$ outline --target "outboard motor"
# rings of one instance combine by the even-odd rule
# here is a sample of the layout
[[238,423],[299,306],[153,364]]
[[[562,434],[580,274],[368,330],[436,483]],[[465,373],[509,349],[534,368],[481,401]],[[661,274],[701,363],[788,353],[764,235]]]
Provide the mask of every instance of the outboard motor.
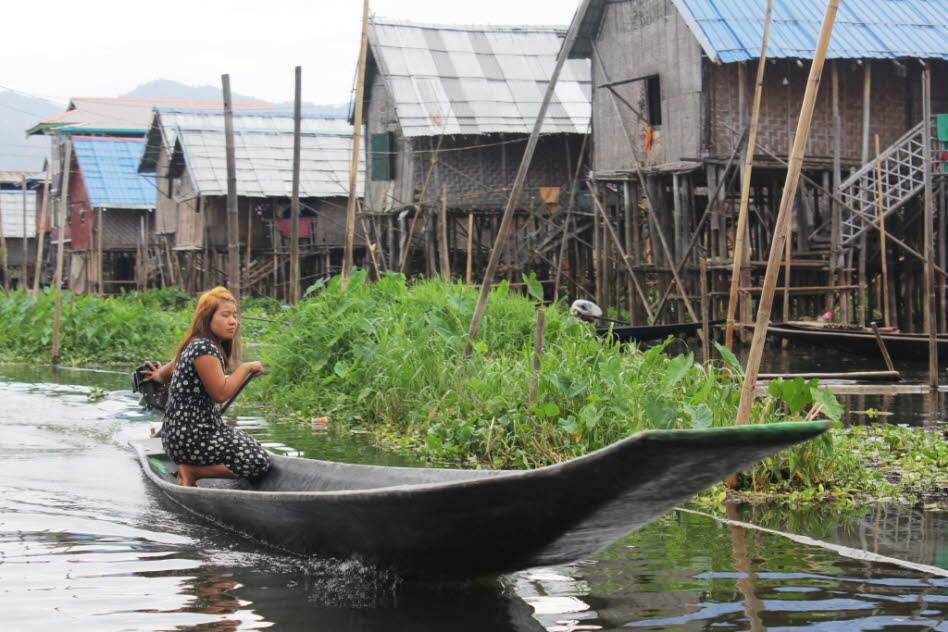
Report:
[[148,369],[147,364],[141,364],[131,375],[132,387],[132,391],[141,394],[140,403],[145,409],[155,409],[163,412],[166,406],[169,394],[167,385],[160,384],[154,381],[145,381],[145,375],[141,372]]

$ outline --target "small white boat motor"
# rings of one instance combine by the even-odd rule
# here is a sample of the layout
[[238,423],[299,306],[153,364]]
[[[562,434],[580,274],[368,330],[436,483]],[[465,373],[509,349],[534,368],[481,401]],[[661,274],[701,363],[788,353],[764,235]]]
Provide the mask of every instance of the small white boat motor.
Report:
[[570,314],[584,320],[591,320],[603,316],[603,311],[598,305],[591,301],[582,299],[576,299],[569,308]]

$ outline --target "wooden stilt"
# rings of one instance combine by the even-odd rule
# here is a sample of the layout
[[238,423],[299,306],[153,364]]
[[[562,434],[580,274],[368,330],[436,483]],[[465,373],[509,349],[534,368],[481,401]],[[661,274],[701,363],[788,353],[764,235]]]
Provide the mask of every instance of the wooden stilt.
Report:
[[447,188],[446,184],[442,184],[441,209],[438,225],[438,234],[440,262],[440,273],[442,278],[449,281],[451,278],[450,255],[448,247],[448,232],[447,227],[448,223],[447,202]]
[[537,312],[537,317],[533,348],[531,378],[528,395],[528,406],[533,404],[536,399],[541,365],[541,359],[545,326],[545,310],[539,309]]
[[705,365],[711,360],[710,345],[710,303],[708,294],[707,263],[707,259],[703,256],[699,258],[699,287],[701,295],[701,304],[702,326],[703,333],[702,340],[702,357]]
[[[290,260],[289,283],[289,303],[294,304],[299,303],[301,290],[300,265],[299,225],[300,211],[300,180],[301,144],[301,66],[295,66],[294,128],[293,160],[292,175],[291,203]],[[249,256],[249,232],[248,234],[248,258]]]
[[468,213],[467,234],[467,241],[465,282],[469,287],[472,283],[472,268],[474,237],[474,213]]
[[50,199],[50,174],[52,167],[52,155],[51,155],[44,175],[43,196],[43,201],[37,233],[37,251],[33,285],[33,297],[34,303],[38,296],[42,273],[44,254],[44,242],[47,226],[49,214],[48,210]]
[[780,260],[789,226],[790,212],[797,188],[821,75],[840,0],[829,0],[814,55],[804,96],[785,183],[782,195],[761,296],[759,302],[752,343],[747,362],[736,424],[748,424],[756,388],[756,381],[762,357],[776,284]]
[[881,273],[882,295],[882,309],[885,327],[891,327],[890,303],[888,273],[885,220],[885,215],[880,149],[880,139],[877,133],[875,139],[876,159],[877,199],[878,205]]
[[54,367],[60,363],[60,337],[61,303],[66,224],[65,219],[69,211],[69,195],[70,177],[72,169],[72,139],[67,137],[63,174],[60,192],[61,202],[57,220],[58,238],[56,265],[53,282],[54,288],[54,310],[51,349],[51,363]]
[[934,217],[932,179],[932,156],[931,123],[932,119],[931,102],[931,71],[930,64],[926,63],[923,68],[922,77],[923,154],[924,232],[924,253],[926,262],[925,273],[923,277],[924,288],[923,293],[924,325],[929,337],[929,386],[935,390],[939,384],[938,369],[937,323],[935,317],[934,225]]

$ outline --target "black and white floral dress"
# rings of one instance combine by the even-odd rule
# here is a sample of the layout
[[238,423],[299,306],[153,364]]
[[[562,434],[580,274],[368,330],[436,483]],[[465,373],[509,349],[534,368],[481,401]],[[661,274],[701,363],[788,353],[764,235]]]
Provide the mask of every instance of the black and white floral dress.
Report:
[[223,354],[215,343],[207,338],[199,337],[190,341],[182,351],[170,383],[170,394],[162,430],[162,442],[166,453],[176,464],[203,465],[223,464],[235,475],[242,478],[255,479],[266,473],[270,465],[269,455],[256,439],[241,431],[226,425],[197,372],[194,363],[196,358],[203,355],[214,355],[224,368]]

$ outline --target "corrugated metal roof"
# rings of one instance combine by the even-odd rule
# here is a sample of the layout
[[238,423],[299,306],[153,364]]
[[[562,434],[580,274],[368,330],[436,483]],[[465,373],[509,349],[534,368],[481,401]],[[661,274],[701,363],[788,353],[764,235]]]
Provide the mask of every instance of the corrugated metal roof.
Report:
[[[429,136],[443,134],[528,133],[532,130],[562,42],[562,29],[549,27],[442,26],[373,19],[370,25],[369,39],[373,54],[392,96],[402,131],[407,136]],[[561,73],[545,119],[542,132],[586,133],[590,114],[590,76],[588,60],[568,61]]]
[[4,238],[31,238],[36,236],[36,227],[35,223],[36,213],[36,192],[27,190],[26,195],[26,217],[24,223],[24,197],[22,191],[2,190],[0,194],[0,217],[2,217],[2,226]]
[[[944,0],[847,0],[840,3],[827,56],[831,58],[893,58],[948,59],[948,3]],[[759,57],[766,6],[761,0],[671,0],[710,59],[724,63],[753,60]],[[774,0],[767,58],[812,58],[826,7],[826,0]],[[591,40],[596,37],[607,0],[584,0],[575,18],[581,22],[581,35],[570,54],[587,57],[591,52]]]
[[[840,3],[827,56],[831,58],[948,58],[948,4],[943,0],[849,0]],[[723,63],[756,59],[759,55],[765,14],[765,3],[751,0],[672,0],[709,57]],[[774,0],[773,13],[767,53],[768,58],[812,58],[816,45],[826,6],[825,0]]]
[[[147,138],[147,143],[139,168],[140,173],[155,173],[160,148],[165,147],[171,151],[174,147],[178,128],[209,130],[224,130],[224,116],[222,112],[218,112],[164,108],[155,108],[153,115],[153,120]],[[235,112],[233,118],[234,130],[273,132],[293,132],[294,128],[293,114],[284,110],[279,111],[245,112]],[[352,134],[353,127],[346,119],[324,115],[314,115],[303,114],[301,120],[301,132],[308,133]]]
[[[234,136],[238,195],[249,197],[289,197],[292,193],[293,131],[269,131],[235,130]],[[352,135],[327,132],[308,132],[301,135],[300,197],[325,197],[348,196],[350,165],[352,150]],[[176,132],[177,138],[173,161],[184,159],[197,193],[201,195],[227,195],[225,135],[223,130],[191,129],[179,127]],[[360,158],[358,195],[362,196],[362,178],[364,166]]]
[[156,205],[156,190],[154,184],[146,178],[138,175],[137,168],[144,145],[144,139],[87,138],[75,137],[73,141],[73,147],[90,202],[96,208],[102,207],[121,209],[153,209]]
[[0,171],[0,183],[7,184],[15,184],[19,185],[25,176],[28,182],[35,180],[38,176],[43,178],[43,172],[27,171]]
[[[152,123],[153,109],[161,107],[197,110],[222,110],[223,106],[221,102],[174,99],[81,98],[72,98],[66,111],[60,114],[42,121],[32,128],[27,130],[27,134],[60,133],[119,133],[144,134]],[[270,103],[236,102],[233,108],[243,110],[268,110],[274,108]]]

